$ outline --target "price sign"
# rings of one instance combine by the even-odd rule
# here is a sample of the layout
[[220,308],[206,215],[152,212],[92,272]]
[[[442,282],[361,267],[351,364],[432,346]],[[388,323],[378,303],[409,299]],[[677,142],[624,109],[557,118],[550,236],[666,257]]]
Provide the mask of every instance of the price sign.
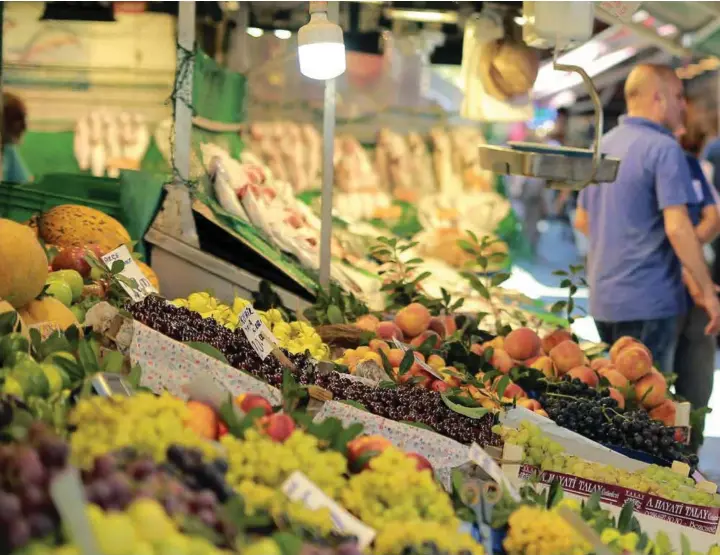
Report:
[[69,467],[53,478],[50,484],[50,496],[62,520],[72,539],[79,549],[82,555],[101,555],[89,519],[86,512],[87,505],[84,494],[84,490],[78,469],[74,467]]
[[602,1],[597,3],[598,7],[611,15],[616,17],[624,23],[629,23],[632,19],[633,14],[638,10],[642,2],[636,1]]
[[[441,375],[434,369],[420,358],[419,353],[415,353],[416,363],[424,370],[429,373],[436,378],[440,380],[445,378]],[[404,352],[408,351],[408,346],[402,343],[395,338],[392,339],[394,346]]]
[[261,359],[264,360],[269,356],[278,345],[278,341],[256,313],[251,305],[247,305],[239,317],[239,323],[242,330],[251,345]]
[[513,486],[505,475],[500,467],[491,456],[482,449],[477,443],[473,443],[470,448],[469,453],[470,460],[483,469],[498,485],[502,486],[515,501],[520,502],[521,497],[517,489]]
[[371,528],[353,516],[329,497],[300,471],[294,471],[283,484],[281,489],[289,499],[300,502],[310,509],[326,508],[330,511],[333,527],[336,531],[344,535],[351,535],[357,537],[360,551],[364,551],[372,542],[376,534],[375,530]]
[[[122,287],[135,302],[140,301],[148,295],[157,291],[150,282],[136,263],[130,252],[126,246],[122,245],[100,258],[112,272],[113,264],[119,261],[123,263],[123,268],[118,275],[126,279],[117,279]],[[137,288],[133,288],[128,282],[132,283],[134,279]]]

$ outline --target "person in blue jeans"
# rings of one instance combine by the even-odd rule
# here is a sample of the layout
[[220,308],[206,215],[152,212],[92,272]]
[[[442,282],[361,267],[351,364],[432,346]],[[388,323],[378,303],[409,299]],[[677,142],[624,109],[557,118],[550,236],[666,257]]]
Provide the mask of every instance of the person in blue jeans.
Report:
[[[687,298],[688,310],[681,319],[674,363],[674,372],[677,376],[675,392],[691,403],[694,408],[704,407],[708,405],[713,386],[716,343],[714,338],[706,335],[704,329],[708,321],[707,315],[702,306],[702,298],[698,298],[698,304],[692,297],[698,293],[688,291]],[[703,133],[695,126],[687,126],[691,128],[679,130],[680,142],[685,151],[692,178],[694,201],[688,204],[688,213],[693,224],[699,241],[703,244],[710,244],[720,231],[720,213],[713,194],[697,157],[704,138]]]
[[680,318],[688,309],[682,269],[692,278],[708,316],[708,324],[703,332],[715,336],[720,329],[720,304],[687,208],[694,199],[691,176],[684,152],[672,132],[683,125],[686,106],[682,83],[670,67],[639,64],[629,75],[625,85],[627,115],[601,139],[601,152],[621,160],[615,182],[591,185],[580,192],[575,226],[590,239],[587,271],[590,295],[590,313],[594,317],[601,339],[610,345],[622,336],[631,336],[643,342],[651,350],[656,365],[661,371],[671,372]]

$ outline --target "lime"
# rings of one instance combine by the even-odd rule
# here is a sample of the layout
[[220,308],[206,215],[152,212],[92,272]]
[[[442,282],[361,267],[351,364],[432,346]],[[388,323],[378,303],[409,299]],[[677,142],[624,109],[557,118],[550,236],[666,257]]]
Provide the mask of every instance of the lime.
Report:
[[150,499],[141,499],[133,503],[130,507],[128,513],[134,523],[136,531],[141,538],[152,543],[160,541],[175,531],[175,527],[173,521],[169,518],[161,505],[155,501]]
[[44,363],[40,365],[47,381],[48,381],[50,393],[56,393],[62,390],[63,386],[63,378],[61,374],[59,369],[55,366],[51,364]]
[[81,297],[83,291],[84,283],[83,279],[80,273],[75,270],[67,269],[69,270],[60,270],[49,274],[48,281],[55,280],[59,280],[65,282],[70,286],[72,293],[72,300],[75,301]]
[[27,338],[20,333],[15,332],[4,336],[0,341],[0,361],[8,360],[14,353],[19,352],[27,353],[29,350],[29,342]]
[[72,353],[64,351],[59,351],[48,354],[42,362],[48,363],[52,363],[54,360],[59,358],[68,360],[72,362],[76,362],[76,358]]
[[71,287],[64,281],[56,279],[51,279],[46,282],[47,288],[45,291],[46,294],[55,298],[68,307],[72,304],[73,294]]
[[78,305],[74,305],[70,307],[71,312],[73,313],[79,323],[82,324],[84,323],[86,314],[86,310],[81,307],[81,306]]
[[13,367],[19,364],[21,364],[27,361],[34,362],[34,360],[31,355],[27,352],[23,351],[14,351],[10,356],[3,360],[3,367]]
[[13,366],[13,376],[19,381],[27,395],[31,395],[43,397],[48,397],[50,390],[49,383],[40,365],[34,361],[27,360]]
[[11,376],[6,376],[2,391],[4,394],[11,395],[23,399],[25,395],[22,386],[18,380]]

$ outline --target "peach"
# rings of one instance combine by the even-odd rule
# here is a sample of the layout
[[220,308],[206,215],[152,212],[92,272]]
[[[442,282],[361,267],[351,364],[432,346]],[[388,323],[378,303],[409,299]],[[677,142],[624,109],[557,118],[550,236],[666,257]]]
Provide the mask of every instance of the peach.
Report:
[[189,401],[185,404],[189,410],[189,417],[184,426],[193,431],[201,437],[212,440],[217,438],[219,420],[216,412],[211,406],[197,401]]
[[411,459],[414,459],[416,463],[416,468],[418,472],[425,470],[430,470],[432,473],[433,469],[432,466],[428,459],[421,455],[417,453],[411,452],[413,453],[407,453],[406,456]]
[[430,389],[441,393],[447,391],[451,386],[447,383],[445,381],[439,380],[434,380],[431,384],[431,385]]
[[[390,441],[381,436],[366,436],[358,437],[347,443],[347,457],[348,461],[352,466],[363,454],[374,453],[379,454],[392,445]],[[369,461],[366,461],[363,468],[367,468]]]
[[484,347],[481,345],[476,343],[471,345],[470,350],[472,352],[480,356],[482,356],[484,352]]
[[440,335],[433,331],[427,330],[414,337],[410,343],[412,347],[418,348],[427,340],[432,337],[436,340],[433,345],[432,343],[432,348],[439,349],[442,344],[442,340]]
[[598,372],[605,367],[613,365],[611,360],[604,358],[597,358],[592,360],[589,367]]
[[499,349],[494,349],[492,359],[491,357],[490,363],[493,367],[499,371],[504,374],[508,374],[515,365],[513,360],[505,350]]
[[443,376],[443,381],[451,387],[458,387],[462,384],[459,376],[459,372],[454,367],[450,366],[443,368],[439,369],[439,373]]
[[258,421],[259,428],[269,437],[275,442],[282,443],[290,437],[295,429],[295,424],[293,419],[289,415],[281,413],[274,413],[269,416],[265,416]]
[[508,384],[503,393],[503,396],[511,399],[528,397],[527,396],[526,392],[518,385],[514,383]]
[[625,349],[626,347],[639,345],[639,342],[635,338],[628,336],[623,336],[618,339],[611,347],[609,352],[610,356],[612,362],[615,362],[617,358],[621,351]]
[[579,366],[570,370],[567,375],[574,379],[577,378],[584,383],[593,388],[597,387],[599,380],[597,374],[590,368],[586,366]]
[[533,411],[537,410],[542,409],[541,405],[537,400],[533,399],[523,398],[518,398],[517,401],[517,406],[523,407],[529,410]]
[[428,357],[427,364],[437,371],[446,366],[445,360],[437,354],[432,354]]
[[389,350],[386,355],[391,366],[395,367],[399,367],[404,357],[405,353],[404,351],[400,349],[395,348]]
[[370,350],[377,352],[383,351],[387,355],[391,348],[387,342],[379,339],[372,339],[369,344]]
[[235,404],[246,414],[250,412],[251,410],[261,408],[265,416],[267,416],[273,412],[272,405],[262,396],[255,394],[240,394],[235,399]]
[[482,344],[483,348],[487,348],[489,347],[495,349],[501,349],[505,350],[505,339],[501,336],[497,337]]
[[547,356],[540,356],[528,367],[539,370],[548,378],[556,378],[557,376],[555,367],[551,358]]
[[617,370],[633,383],[651,372],[652,366],[652,359],[648,354],[645,349],[640,346],[626,346],[616,357],[615,363]]
[[676,417],[676,407],[674,402],[670,399],[666,399],[660,404],[648,412],[651,419],[657,420],[668,426],[674,426]]
[[413,303],[399,310],[395,317],[394,322],[406,337],[415,337],[427,330],[430,323],[431,317],[430,313],[426,307],[418,303]]
[[559,375],[564,375],[572,369],[579,366],[584,366],[585,360],[585,356],[583,352],[577,344],[569,339],[553,347],[549,354],[553,362]]
[[400,341],[404,341],[404,337],[403,333],[400,328],[391,321],[385,321],[379,323],[375,331],[376,335],[380,338],[386,340],[396,339]]
[[547,355],[549,355],[550,351],[558,345],[566,341],[572,341],[572,335],[567,331],[563,329],[558,329],[545,336],[542,340],[541,345],[543,352]]
[[648,410],[663,403],[666,397],[667,389],[667,384],[665,378],[660,374],[651,372],[643,377],[635,383],[635,392],[637,400]]
[[604,368],[599,371],[599,375],[607,379],[610,384],[613,388],[617,388],[623,390],[627,389],[630,383],[620,372],[612,368]]
[[452,316],[439,316],[432,318],[429,325],[429,329],[437,333],[444,338],[454,334],[457,328],[454,317]]
[[370,314],[366,314],[357,319],[355,326],[366,331],[376,332],[377,328],[381,321],[375,316]]
[[538,354],[541,348],[541,341],[537,334],[532,330],[528,328],[519,328],[510,332],[505,338],[504,344],[506,352],[515,360],[526,360]]
[[535,413],[546,418],[549,418],[549,416],[547,412],[543,409],[537,409],[533,411]]
[[617,389],[611,386],[608,390],[610,398],[616,400],[619,409],[624,409],[625,405],[625,399],[622,393]]

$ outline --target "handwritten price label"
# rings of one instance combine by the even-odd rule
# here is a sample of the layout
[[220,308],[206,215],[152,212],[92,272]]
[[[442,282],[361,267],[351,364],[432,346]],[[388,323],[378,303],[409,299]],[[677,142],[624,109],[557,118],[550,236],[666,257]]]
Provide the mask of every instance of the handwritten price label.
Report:
[[325,494],[322,490],[299,471],[294,471],[283,484],[281,489],[289,499],[303,503],[309,509],[327,508],[330,512],[333,528],[340,533],[357,537],[360,550],[364,551],[372,542],[376,534],[375,530],[371,528],[353,516]]
[[278,344],[277,340],[272,333],[262,321],[251,305],[247,305],[240,315],[239,320],[240,327],[251,345],[261,359],[264,360],[271,354]]
[[[119,276],[126,279],[117,279],[121,286],[130,296],[132,300],[137,302],[142,300],[148,295],[152,293],[157,293],[157,289],[152,285],[135,261],[127,247],[123,245],[101,257],[104,264],[112,271],[113,265],[118,261],[123,263],[123,269],[119,272]],[[134,280],[136,287],[134,288],[130,285]]]

